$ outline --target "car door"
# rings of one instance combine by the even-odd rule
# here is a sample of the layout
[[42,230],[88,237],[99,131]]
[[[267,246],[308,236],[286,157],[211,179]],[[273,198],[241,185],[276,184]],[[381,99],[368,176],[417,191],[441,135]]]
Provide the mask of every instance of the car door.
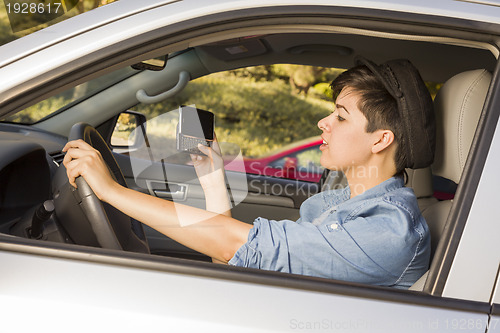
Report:
[[[131,254],[121,254],[108,250],[93,252],[88,249],[65,245],[45,247],[34,241],[23,242],[1,235],[0,261],[10,270],[0,278],[0,309],[3,315],[2,325],[7,331],[34,330],[45,332],[66,332],[70,327],[74,332],[109,331],[133,332],[139,329],[156,331],[171,330],[183,332],[285,332],[308,331],[419,332],[451,331],[484,332],[488,324],[488,303],[469,302],[448,298],[378,287],[371,287],[273,272],[264,272],[250,269],[244,270],[215,264]],[[25,320],[27,312],[31,320]],[[495,321],[489,321],[492,328]],[[37,277],[33,284],[33,276]]]

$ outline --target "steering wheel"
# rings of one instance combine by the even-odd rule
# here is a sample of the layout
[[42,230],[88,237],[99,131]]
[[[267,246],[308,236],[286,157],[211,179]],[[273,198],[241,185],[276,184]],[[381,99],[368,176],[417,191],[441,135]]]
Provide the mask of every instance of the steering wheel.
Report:
[[[77,185],[76,190],[69,182],[64,165],[61,164],[54,178],[54,203],[57,220],[69,239],[77,244],[144,253],[149,253],[149,249],[142,224],[126,215],[112,206],[99,200],[83,177],[78,177],[75,181]],[[125,179],[120,168],[107,144],[94,127],[85,123],[77,123],[71,129],[68,140],[82,139],[100,152],[112,175],[119,184],[126,187]]]

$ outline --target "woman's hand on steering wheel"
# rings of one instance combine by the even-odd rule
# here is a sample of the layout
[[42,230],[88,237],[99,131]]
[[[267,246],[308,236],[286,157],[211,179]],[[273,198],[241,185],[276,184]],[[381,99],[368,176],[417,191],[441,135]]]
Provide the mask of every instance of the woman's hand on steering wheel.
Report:
[[83,140],[79,139],[80,140],[69,141],[61,151],[66,152],[63,163],[66,168],[69,181],[72,186],[77,187],[75,181],[77,177],[81,176],[85,179],[96,195],[101,201],[106,201],[105,195],[107,194],[112,187],[118,185],[111,174],[99,151],[95,149]]

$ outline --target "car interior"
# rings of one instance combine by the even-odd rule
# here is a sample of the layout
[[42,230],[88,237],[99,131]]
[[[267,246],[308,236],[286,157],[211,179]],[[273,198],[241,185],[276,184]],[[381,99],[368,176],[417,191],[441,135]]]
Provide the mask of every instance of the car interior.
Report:
[[[91,93],[80,97],[29,125],[0,119],[0,232],[18,237],[34,238],[46,241],[119,249],[128,251],[206,261],[210,259],[171,240],[152,229],[121,215],[106,205],[98,210],[99,203],[90,198],[87,208],[82,208],[86,199],[82,193],[75,194],[68,185],[61,164],[63,156],[61,149],[69,138],[85,138],[98,145],[101,152],[109,152],[106,161],[114,165],[114,175],[132,189],[174,201],[173,193],[182,194],[182,203],[204,208],[204,196],[192,166],[136,159],[130,154],[109,150],[110,140],[119,114],[138,105],[138,90],[154,99],[154,103],[173,96],[179,91],[192,80],[214,73],[251,66],[288,63],[346,69],[353,66],[355,56],[361,55],[377,63],[396,58],[408,58],[418,68],[425,81],[443,83],[434,100],[437,125],[437,142],[435,160],[431,168],[408,170],[407,186],[412,187],[431,232],[433,254],[446,248],[448,241],[439,242],[455,222],[448,217],[453,208],[454,199],[435,198],[436,177],[459,186],[454,196],[459,195],[463,169],[471,150],[499,51],[480,34],[448,35],[446,31],[435,37],[422,27],[420,32],[414,27],[401,27],[392,31],[328,27],[309,29],[294,26],[281,29],[261,27],[253,30],[243,29],[191,41],[188,48],[169,51],[167,65],[162,71],[130,70],[134,58],[112,73],[120,73],[120,79],[103,84]],[[242,180],[240,171],[227,171],[228,185],[235,196],[241,195],[240,202],[231,209],[233,217],[249,223],[259,216],[275,219],[298,219],[300,205],[309,195],[346,183],[341,174],[325,172],[321,181],[317,183],[248,174]],[[47,199],[52,201],[56,207],[48,207],[49,217],[35,225],[33,217]],[[270,190],[274,185],[294,187],[293,193],[277,195]],[[423,290],[427,273],[413,286],[412,290]],[[107,224],[109,230],[96,234],[95,229]],[[159,56],[166,50],[162,48],[152,55]],[[101,220],[96,227],[90,220]],[[89,126],[75,125],[84,122]]]

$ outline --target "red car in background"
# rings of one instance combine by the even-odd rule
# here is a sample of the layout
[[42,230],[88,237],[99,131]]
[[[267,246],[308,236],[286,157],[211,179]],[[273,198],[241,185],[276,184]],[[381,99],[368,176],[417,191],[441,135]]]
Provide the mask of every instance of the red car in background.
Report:
[[[295,142],[269,154],[258,158],[243,158],[246,173],[262,175],[313,182],[319,182],[324,169],[320,164],[321,152],[318,147],[322,144],[322,139],[318,136]],[[243,171],[235,169],[237,168],[228,163],[225,167],[226,170]]]

